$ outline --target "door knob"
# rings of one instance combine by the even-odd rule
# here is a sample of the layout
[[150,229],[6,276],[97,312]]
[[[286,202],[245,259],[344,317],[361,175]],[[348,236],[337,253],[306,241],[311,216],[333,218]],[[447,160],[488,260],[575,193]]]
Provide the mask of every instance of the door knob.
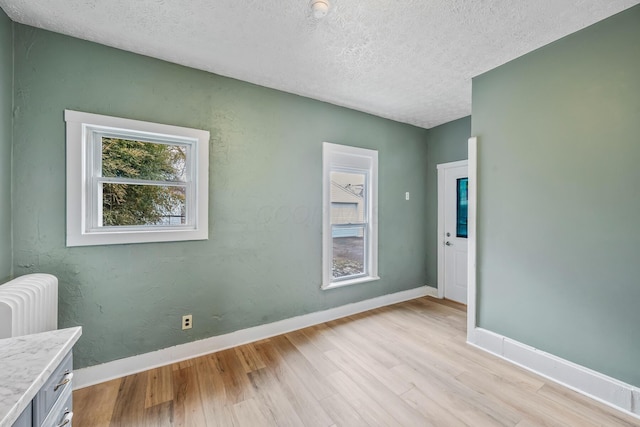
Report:
[[453,245],[450,241],[446,241],[445,244],[447,246],[453,246]]

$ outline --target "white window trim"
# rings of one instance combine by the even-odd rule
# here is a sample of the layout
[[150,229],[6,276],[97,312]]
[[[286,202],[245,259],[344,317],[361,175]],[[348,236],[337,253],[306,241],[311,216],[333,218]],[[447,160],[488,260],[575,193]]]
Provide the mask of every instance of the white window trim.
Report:
[[[69,110],[65,110],[67,153],[66,151],[67,171],[67,246],[81,246],[198,240],[208,240],[208,185],[209,135],[208,131],[107,116]],[[92,229],[90,220],[91,210],[89,206],[92,191],[91,184],[91,173],[88,169],[88,157],[91,152],[92,135],[93,131],[100,128],[123,135],[128,133],[147,134],[151,140],[188,141],[192,148],[190,154],[194,156],[193,180],[190,184],[193,201],[193,209],[188,226],[170,227],[107,227],[98,230]]]
[[[326,290],[351,285],[379,280],[378,271],[378,152],[374,150],[323,142],[323,244],[322,261],[323,275],[321,289]],[[369,214],[367,246],[365,252],[367,258],[364,264],[368,266],[368,275],[360,277],[333,282],[332,265],[333,258],[332,254],[333,242],[331,222],[331,178],[330,174],[333,167],[369,170],[367,177],[368,196],[366,209]]]

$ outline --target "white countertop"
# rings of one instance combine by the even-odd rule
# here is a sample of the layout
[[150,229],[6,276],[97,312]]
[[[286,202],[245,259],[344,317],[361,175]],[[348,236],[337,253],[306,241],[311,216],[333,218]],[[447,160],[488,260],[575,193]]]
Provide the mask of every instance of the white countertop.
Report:
[[0,427],[10,427],[21,414],[79,338],[82,332],[81,326],[63,329],[5,339],[0,339]]

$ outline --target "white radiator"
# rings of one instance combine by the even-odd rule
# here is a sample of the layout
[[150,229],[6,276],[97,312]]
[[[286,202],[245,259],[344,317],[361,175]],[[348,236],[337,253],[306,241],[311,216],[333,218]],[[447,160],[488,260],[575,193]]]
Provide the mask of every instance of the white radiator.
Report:
[[0,339],[53,330],[57,329],[58,303],[58,281],[55,276],[47,274],[29,274],[17,278],[0,286]]

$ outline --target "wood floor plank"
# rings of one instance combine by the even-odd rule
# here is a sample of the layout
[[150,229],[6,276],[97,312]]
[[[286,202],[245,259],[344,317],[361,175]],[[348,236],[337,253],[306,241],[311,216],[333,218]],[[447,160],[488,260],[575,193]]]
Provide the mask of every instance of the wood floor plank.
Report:
[[369,426],[353,407],[348,404],[340,395],[336,394],[321,400],[320,404],[329,415],[332,420],[334,420],[336,426],[347,427],[367,427]]
[[360,362],[353,359],[338,350],[331,350],[326,353],[329,359],[333,361],[340,369],[344,373],[365,393],[375,401],[382,407],[396,420],[403,426],[419,425],[425,422],[422,416],[396,394],[388,388],[373,375],[361,366]]
[[284,393],[293,406],[296,412],[302,420],[305,426],[311,426],[326,427],[331,425],[336,421],[329,417],[318,400],[314,396],[302,380],[296,374],[286,361],[280,355],[271,342],[256,344],[256,349],[273,375],[275,379],[281,386]]
[[147,377],[146,372],[130,375],[122,378],[113,411],[110,426],[115,427],[125,427],[144,424],[145,412],[146,381]]
[[189,359],[174,363],[171,366],[173,371],[178,370],[185,368],[193,367],[193,360],[195,359]]
[[427,297],[418,299],[416,300],[422,302],[427,301],[441,304],[455,309],[464,313],[468,312],[467,311],[467,305],[452,300],[444,299],[440,299],[433,297],[429,296]]
[[[435,338],[432,332],[428,331],[429,328],[417,328],[412,324],[403,324],[393,335],[399,339],[400,343],[411,342],[420,346],[422,350],[427,349],[430,353],[439,355],[440,360],[445,359],[456,359],[456,365],[474,371],[480,369],[490,372],[498,373],[503,378],[515,384],[521,388],[526,388],[534,392],[544,385],[544,379],[512,364],[507,364],[497,357],[471,346],[467,345],[464,339],[456,340],[446,340]],[[437,317],[430,311],[426,311],[425,316]],[[456,376],[456,371],[451,371],[452,375]],[[421,301],[425,299],[414,300]],[[416,349],[411,351],[415,353]]]
[[110,425],[116,401],[122,380],[121,378],[77,390],[73,392],[74,410],[74,417],[73,422],[75,426],[100,427],[107,427]]
[[[459,326],[453,326],[444,320],[446,316],[440,315],[437,311],[431,312],[432,316],[425,316],[407,308],[402,307],[392,311],[386,308],[381,309],[379,314],[373,318],[376,322],[390,326],[395,326],[395,330],[420,330],[428,334],[427,336],[434,338],[443,337],[447,336],[451,339],[458,339],[466,337],[466,322],[460,321]],[[417,326],[422,323],[423,329]]]
[[173,401],[167,401],[145,409],[144,422],[144,427],[174,427],[173,405]]
[[434,401],[419,390],[414,387],[401,396],[407,403],[424,416],[425,420],[425,426],[432,426],[436,427],[445,426],[453,426],[464,425],[464,423],[445,408]]
[[306,328],[301,331],[311,342],[323,352],[335,349],[334,345],[331,341],[327,339],[324,333],[331,330],[324,324],[321,324]]
[[437,345],[429,340],[423,340],[419,334],[394,332],[393,336],[389,336],[387,351],[393,354],[401,362],[397,366],[408,364],[418,370],[425,370],[430,371],[434,369],[454,377],[465,371],[466,367],[459,364],[452,360],[450,356],[441,352],[437,351]]
[[329,380],[341,396],[341,398],[350,404],[358,413],[365,422],[372,426],[401,426],[401,424],[394,418],[377,402],[366,393],[341,370],[329,376]]
[[231,406],[227,405],[227,399],[225,385],[224,381],[217,368],[217,364],[213,357],[209,356],[204,356],[196,359],[194,363],[197,375],[197,379],[200,392],[203,411],[207,426],[218,427],[230,427],[234,426],[234,421],[233,412]]
[[235,404],[233,406],[233,411],[237,426],[243,427],[246,426],[255,426],[278,427],[275,421],[267,410],[260,405],[256,400],[252,398]]
[[521,389],[525,389],[531,392],[535,392],[541,388],[546,382],[543,378],[515,365],[510,364],[506,364],[498,357],[462,343],[455,343],[447,342],[441,344],[441,351],[453,358],[456,358],[461,364],[465,364],[469,370],[475,371],[479,369],[485,372],[495,373],[505,380],[515,385]]
[[278,426],[287,427],[294,427],[303,425],[302,421],[276,379],[267,369],[261,369],[249,373],[248,376],[256,391],[257,400],[261,400],[271,413]]
[[322,352],[300,331],[297,331],[286,334],[285,336],[309,362],[322,375],[326,376],[338,371],[338,368],[326,358]]
[[523,414],[525,419],[537,419],[539,425],[544,426],[574,425],[593,426],[589,420],[572,414],[568,411],[557,412],[557,407],[550,402],[547,404],[533,394],[524,391],[497,376],[486,375],[478,372],[471,373],[465,372],[457,377],[457,380],[476,391],[481,391],[488,394],[503,403],[504,407],[509,407],[521,414]]
[[466,315],[461,306],[425,297],[369,311],[304,329],[85,388],[74,392],[75,427],[139,426],[248,427],[274,426],[332,427],[345,426],[449,426],[640,427],[640,419],[615,410],[466,344]]
[[235,348],[234,350],[244,369],[247,373],[262,369],[266,367],[264,363],[256,352],[253,344],[247,344]]
[[168,365],[147,371],[147,384],[145,402],[145,408],[149,408],[165,402],[169,402],[173,400],[173,390],[172,369],[171,365]]
[[206,425],[200,391],[198,384],[196,371],[192,363],[191,365],[184,368],[173,371],[173,383],[174,395],[173,404],[174,423],[176,427],[202,426]]
[[336,394],[336,390],[331,386],[326,377],[320,374],[300,352],[283,336],[272,338],[273,346],[296,374],[300,380],[307,384],[308,388],[317,400]]
[[388,368],[401,364],[401,361],[386,349],[375,342],[378,338],[377,331],[362,328],[358,325],[360,321],[348,318],[335,320],[327,323],[333,333],[351,341],[355,345],[367,353],[379,363]]
[[243,367],[233,349],[218,352],[210,356],[213,364],[217,372],[221,377],[223,381],[225,393],[226,403],[232,405],[255,397],[254,389],[246,375]]
[[[503,360],[466,344],[464,340],[455,340],[439,339],[433,335],[433,331],[428,331],[404,325],[393,333],[394,346],[396,354],[405,354],[405,356],[398,356],[407,362],[414,361],[427,361],[432,365],[436,365],[447,371],[454,377],[462,373],[461,369],[468,371],[484,370],[490,372],[496,372],[506,379],[522,388],[526,388],[535,393],[544,383],[544,379],[516,366],[505,364]],[[406,354],[411,355],[408,361]]]
[[346,353],[357,362],[366,370],[377,379],[389,388],[395,393],[399,395],[409,390],[412,386],[407,382],[403,380],[396,375],[392,374],[387,367],[371,356],[369,352],[353,344],[351,340],[341,337],[330,330],[326,330],[318,333],[325,339],[332,344],[332,348],[327,346],[324,348],[330,348],[326,351],[336,350],[340,350]]
[[[436,375],[424,375],[405,364],[392,369],[406,379],[412,381],[421,392],[432,399],[438,404],[466,424],[471,426],[476,425],[496,426],[513,425],[520,421],[521,417],[513,411],[501,408],[497,402],[492,402],[483,394],[475,394],[471,391],[461,390],[457,384],[452,384],[448,387],[437,379]],[[432,370],[431,374],[438,374]]]
[[[540,422],[535,422],[529,419],[523,419],[518,424],[517,423],[515,427],[539,427],[543,424],[538,423]],[[560,427],[562,426],[557,426]]]

